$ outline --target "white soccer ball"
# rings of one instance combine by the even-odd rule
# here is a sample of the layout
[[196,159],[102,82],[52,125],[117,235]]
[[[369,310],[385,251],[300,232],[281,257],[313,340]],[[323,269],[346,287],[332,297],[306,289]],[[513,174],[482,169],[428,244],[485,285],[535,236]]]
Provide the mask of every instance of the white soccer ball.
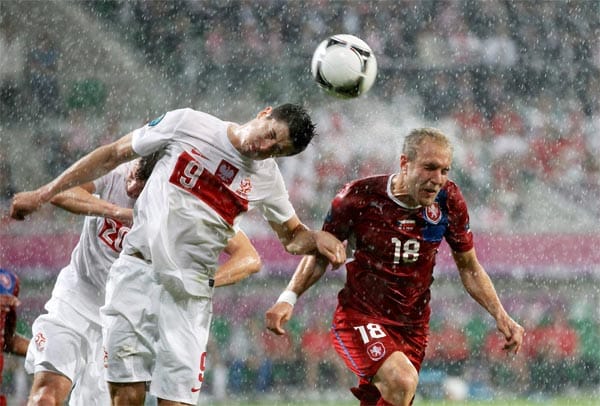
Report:
[[377,64],[375,56],[367,43],[355,36],[347,34],[339,34],[330,37],[319,44],[314,53],[311,64],[312,75],[317,84],[331,94],[341,98],[352,98],[357,97],[366,92],[373,86],[377,73]]

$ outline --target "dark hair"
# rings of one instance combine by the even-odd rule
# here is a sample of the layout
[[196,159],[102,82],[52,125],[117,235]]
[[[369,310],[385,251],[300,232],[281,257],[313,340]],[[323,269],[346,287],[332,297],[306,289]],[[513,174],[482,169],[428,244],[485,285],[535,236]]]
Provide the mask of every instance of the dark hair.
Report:
[[311,118],[306,109],[299,105],[287,103],[274,108],[272,110],[270,115],[273,119],[285,122],[289,129],[289,134],[294,147],[294,151],[291,155],[297,154],[303,151],[308,145],[316,134],[315,130],[317,126],[312,122]]
[[145,181],[149,178],[157,161],[159,160],[162,155],[162,150],[158,150],[151,154],[141,158],[139,165],[135,174],[135,178],[138,180]]

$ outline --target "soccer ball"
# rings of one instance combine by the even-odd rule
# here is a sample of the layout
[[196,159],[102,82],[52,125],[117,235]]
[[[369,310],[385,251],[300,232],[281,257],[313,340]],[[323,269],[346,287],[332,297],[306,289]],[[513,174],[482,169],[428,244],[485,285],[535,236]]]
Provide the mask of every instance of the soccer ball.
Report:
[[376,59],[370,47],[361,39],[349,34],[339,34],[330,37],[319,44],[314,53],[311,64],[311,73],[317,84],[331,94],[341,98],[352,98],[357,97],[366,92],[371,88],[375,80],[377,72],[377,64]]

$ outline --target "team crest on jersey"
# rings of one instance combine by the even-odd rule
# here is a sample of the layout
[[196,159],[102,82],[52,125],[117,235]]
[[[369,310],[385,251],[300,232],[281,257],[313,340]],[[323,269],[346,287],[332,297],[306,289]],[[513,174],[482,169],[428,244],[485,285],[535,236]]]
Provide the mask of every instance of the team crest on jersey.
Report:
[[380,342],[376,342],[372,344],[367,348],[367,353],[370,358],[374,361],[377,361],[381,359],[385,356],[386,352],[385,346]]
[[154,119],[148,123],[148,126],[152,127],[157,125],[165,116],[165,114],[162,115]]
[[438,203],[434,202],[432,205],[428,206],[424,209],[426,219],[431,223],[433,224],[437,224],[441,221],[442,215],[441,210]]
[[43,333],[41,332],[39,332],[35,335],[34,340],[35,344],[37,348],[37,350],[41,352],[44,351],[47,340]]
[[250,193],[252,186],[251,182],[249,178],[248,178],[241,180],[238,190],[235,192],[244,197],[247,197],[248,193]]
[[224,160],[223,159],[217,168],[215,175],[226,185],[230,185],[237,174],[239,170],[231,164]]

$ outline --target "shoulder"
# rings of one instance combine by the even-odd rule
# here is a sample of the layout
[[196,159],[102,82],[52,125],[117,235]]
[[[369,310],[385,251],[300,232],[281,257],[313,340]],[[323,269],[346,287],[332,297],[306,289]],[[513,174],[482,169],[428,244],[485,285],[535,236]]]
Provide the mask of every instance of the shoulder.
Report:
[[467,215],[468,211],[467,203],[462,193],[460,188],[457,184],[452,181],[448,180],[438,195],[438,201],[441,206],[446,208],[446,210],[454,215]]
[[345,185],[342,189],[339,194],[346,195],[371,194],[385,193],[387,188],[387,183],[390,175],[388,173],[384,175],[376,175],[358,179],[350,182]]
[[443,194],[449,202],[453,202],[458,201],[462,202],[465,201],[460,188],[453,180],[448,180],[442,189]]
[[179,109],[173,110],[167,113],[167,114],[181,117],[181,119],[197,120],[210,121],[216,121],[221,122],[222,120],[211,114],[204,112],[192,109],[193,108],[183,108]]
[[332,205],[335,209],[340,210],[343,208],[348,209],[356,209],[364,206],[370,203],[375,196],[387,196],[387,183],[390,175],[376,175],[368,177],[354,180],[346,184],[336,195],[332,203]]

